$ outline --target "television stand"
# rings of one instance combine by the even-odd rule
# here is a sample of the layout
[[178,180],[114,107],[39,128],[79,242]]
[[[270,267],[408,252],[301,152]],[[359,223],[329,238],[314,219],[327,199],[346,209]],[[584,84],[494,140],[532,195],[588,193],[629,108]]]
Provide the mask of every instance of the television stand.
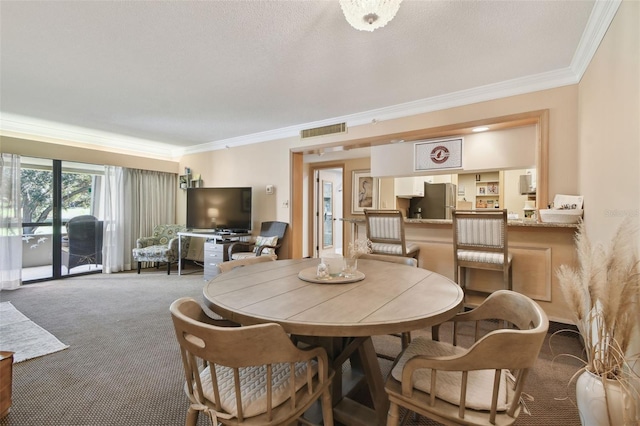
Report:
[[[241,241],[252,235],[249,233],[238,233],[214,231],[214,230],[209,231],[203,230],[205,231],[191,231],[179,232],[177,233],[179,241],[178,242],[179,259],[182,259],[181,240],[182,237],[201,238],[205,238],[205,276],[206,274],[207,264],[210,263],[206,257],[206,244],[210,243],[222,246],[226,244],[227,248],[230,243],[237,241]],[[178,262],[178,275],[181,275],[181,262]],[[218,263],[225,261],[224,256],[218,260]]]

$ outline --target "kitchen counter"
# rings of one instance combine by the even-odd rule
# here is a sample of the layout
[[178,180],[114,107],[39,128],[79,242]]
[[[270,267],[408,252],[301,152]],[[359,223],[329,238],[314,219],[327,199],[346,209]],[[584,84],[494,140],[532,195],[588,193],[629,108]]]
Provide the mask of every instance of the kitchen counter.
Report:
[[[535,227],[558,228],[577,228],[578,224],[562,223],[554,223],[538,222],[531,220],[516,219],[518,220],[508,220],[508,226],[513,227]],[[417,219],[407,218],[404,223],[412,223],[435,224],[452,224],[452,220],[448,219]]]
[[[551,320],[571,324],[570,312],[561,293],[556,275],[556,271],[560,265],[566,264],[575,267],[577,263],[574,240],[578,225],[562,223],[544,223],[520,220],[510,220],[508,224],[508,238],[509,250],[513,255],[513,290],[523,293],[536,300],[545,311]],[[419,267],[432,270],[453,280],[453,240],[452,221],[439,219],[405,219],[405,239],[420,246]],[[500,273],[482,270],[468,270],[467,281],[469,288],[489,292],[500,288],[502,281]],[[341,219],[351,225],[345,229],[347,240],[345,244],[354,239],[366,238],[365,217],[352,217]],[[469,296],[473,303],[482,301],[482,296]]]
[[[508,226],[512,227],[555,228],[566,228],[577,229],[578,224],[573,223],[556,223],[538,222],[530,220],[517,219],[517,220],[508,220]],[[451,225],[453,220],[447,219],[423,219],[405,218],[405,224],[418,224],[441,225]],[[349,218],[341,218],[342,221],[353,223],[360,223],[364,224],[365,220],[364,217],[353,217]]]

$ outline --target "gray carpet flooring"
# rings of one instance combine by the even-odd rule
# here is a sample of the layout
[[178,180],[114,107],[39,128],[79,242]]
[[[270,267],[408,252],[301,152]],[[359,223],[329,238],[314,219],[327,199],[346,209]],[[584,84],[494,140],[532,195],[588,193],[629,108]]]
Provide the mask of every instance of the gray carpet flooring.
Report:
[[[133,273],[105,274],[75,277],[57,281],[27,285],[17,290],[0,292],[0,301],[11,301],[16,308],[71,347],[65,350],[13,365],[13,403],[10,413],[0,421],[0,426],[134,425],[151,426],[184,424],[187,400],[183,393],[183,372],[168,308],[172,301],[183,296],[190,296],[200,300],[204,283],[202,272],[188,269],[187,274],[180,277],[150,268],[139,275]],[[533,415],[522,414],[515,425],[579,425],[580,421],[573,402],[574,384],[568,381],[579,366],[578,362],[567,357],[556,358],[553,354],[566,353],[580,354],[580,344],[575,336],[562,334],[553,337],[550,344],[546,341],[526,390],[535,400],[527,403]],[[373,338],[379,352],[395,353],[399,350],[399,339],[387,335]],[[407,422],[414,425],[437,424],[421,418]],[[391,363],[381,359],[380,363],[384,373],[388,372]],[[198,425],[208,425],[206,419],[201,415]]]

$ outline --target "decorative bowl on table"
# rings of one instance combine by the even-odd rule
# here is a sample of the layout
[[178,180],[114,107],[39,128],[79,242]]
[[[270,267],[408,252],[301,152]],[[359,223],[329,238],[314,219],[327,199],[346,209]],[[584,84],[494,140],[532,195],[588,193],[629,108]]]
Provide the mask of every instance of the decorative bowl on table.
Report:
[[541,222],[546,223],[562,223],[571,224],[579,222],[583,215],[583,209],[539,209],[539,215]]

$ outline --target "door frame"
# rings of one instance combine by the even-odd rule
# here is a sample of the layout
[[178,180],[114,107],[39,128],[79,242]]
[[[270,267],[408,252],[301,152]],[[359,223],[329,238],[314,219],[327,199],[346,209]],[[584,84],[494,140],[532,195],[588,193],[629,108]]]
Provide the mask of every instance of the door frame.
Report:
[[[319,212],[316,208],[318,197],[316,192],[320,183],[317,180],[317,176],[321,170],[332,170],[339,169],[341,174],[342,196],[342,212],[339,216],[343,219],[344,215],[345,196],[344,183],[345,164],[341,162],[339,163],[323,163],[311,164],[309,168],[309,184],[307,189],[308,199],[308,204],[306,207],[309,225],[308,230],[308,252],[311,257],[316,257],[318,253],[316,249],[318,243],[317,239],[319,231]],[[344,250],[345,238],[345,233],[344,220],[342,223],[336,226],[342,226],[342,246]]]

